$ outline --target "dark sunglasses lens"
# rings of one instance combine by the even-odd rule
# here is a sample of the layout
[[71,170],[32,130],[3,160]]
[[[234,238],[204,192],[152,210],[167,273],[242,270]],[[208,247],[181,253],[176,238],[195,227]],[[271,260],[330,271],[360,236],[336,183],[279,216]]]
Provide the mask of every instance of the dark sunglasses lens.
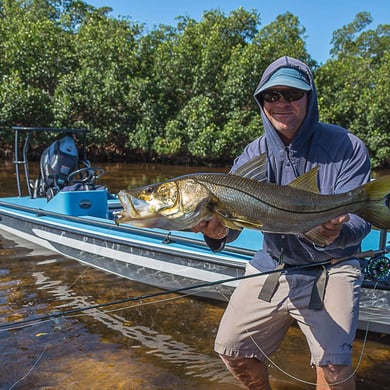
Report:
[[300,90],[287,90],[283,91],[269,90],[270,91],[266,91],[262,94],[262,98],[267,102],[268,102],[272,103],[277,101],[283,96],[286,100],[290,102],[299,100],[304,96],[305,92]]
[[284,97],[287,101],[295,101],[299,100],[304,96],[305,92],[300,90],[290,90],[288,91],[283,91],[283,93],[282,93]]
[[271,103],[274,102],[278,101],[282,95],[281,94],[279,91],[265,91],[262,95],[263,99],[266,101]]

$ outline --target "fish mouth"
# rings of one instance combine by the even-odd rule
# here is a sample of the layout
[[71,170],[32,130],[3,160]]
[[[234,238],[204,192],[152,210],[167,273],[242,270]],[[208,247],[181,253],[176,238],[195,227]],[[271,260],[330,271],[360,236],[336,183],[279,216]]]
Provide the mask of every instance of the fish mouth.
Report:
[[137,227],[144,228],[159,228],[171,230],[175,226],[171,225],[170,219],[162,218],[161,214],[155,212],[148,202],[138,198],[130,193],[132,192],[125,190],[123,190],[118,193],[118,197],[123,207],[123,210],[114,212],[114,220],[117,225],[127,222]]
[[161,216],[150,209],[150,205],[145,201],[141,200],[125,190],[123,190],[118,193],[118,197],[124,210],[114,212],[114,220],[117,225],[128,222],[135,226],[142,227],[153,227],[158,225],[158,221]]
[[151,213],[150,207],[147,202],[136,197],[127,191],[122,190],[118,193],[118,197],[124,209],[124,211],[128,213],[128,215],[131,219],[136,218],[141,218],[149,216]]

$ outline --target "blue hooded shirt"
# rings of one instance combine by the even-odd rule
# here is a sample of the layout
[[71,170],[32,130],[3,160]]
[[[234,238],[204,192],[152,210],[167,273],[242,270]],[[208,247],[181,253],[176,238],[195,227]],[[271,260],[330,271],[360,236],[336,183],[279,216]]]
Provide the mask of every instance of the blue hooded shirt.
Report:
[[[269,181],[281,185],[286,185],[290,183],[297,177],[318,166],[318,188],[322,194],[335,194],[347,192],[369,181],[370,177],[370,164],[368,152],[361,140],[342,127],[319,122],[317,95],[312,72],[307,65],[300,61],[286,56],[278,59],[266,69],[255,92],[254,96],[260,110],[265,130],[265,134],[256,139],[246,146],[242,154],[235,159],[231,172],[235,171],[240,165],[263,153],[267,153],[267,176]],[[352,255],[360,250],[361,241],[370,232],[370,224],[356,215],[350,215],[350,220],[344,224],[337,240],[328,246],[321,248],[296,235],[290,234],[284,234],[264,233],[264,240],[263,249],[256,253],[250,264],[262,271],[272,268],[284,253],[282,261],[288,264],[297,265],[320,261]],[[258,91],[279,68],[292,67],[304,72],[311,87],[308,97],[307,113],[304,120],[297,133],[288,146],[285,145],[265,114]],[[236,232],[230,231],[226,241],[233,241],[237,236]]]

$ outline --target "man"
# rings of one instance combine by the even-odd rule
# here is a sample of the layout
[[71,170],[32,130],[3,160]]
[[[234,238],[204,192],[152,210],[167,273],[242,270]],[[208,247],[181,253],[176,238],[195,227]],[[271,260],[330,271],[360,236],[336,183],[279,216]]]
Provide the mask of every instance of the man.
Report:
[[[246,268],[247,274],[260,273],[283,265],[286,272],[273,277],[265,275],[242,280],[233,294],[222,319],[215,343],[215,348],[233,375],[250,389],[270,389],[266,360],[280,345],[291,323],[296,320],[306,338],[311,354],[311,364],[316,366],[318,389],[355,389],[352,365],[352,345],[357,326],[359,298],[362,276],[359,261],[352,256],[360,249],[360,243],[370,230],[370,225],[357,215],[342,215],[315,228],[316,233],[326,240],[327,245],[321,247],[298,235],[264,233],[264,248],[257,253]],[[322,194],[344,193],[369,181],[370,165],[367,149],[359,139],[340,127],[319,122],[316,90],[312,73],[306,64],[289,57],[282,57],[271,64],[265,71],[254,95],[262,116],[265,134],[250,143],[235,161],[232,172],[245,162],[263,153],[267,153],[267,180],[284,186],[314,167],[319,167],[318,188]],[[226,242],[231,241],[237,237],[237,233],[229,230],[216,218],[208,222],[202,221],[193,231],[204,233],[207,244],[214,250],[220,250]],[[318,266],[311,270],[289,271],[288,267],[323,261],[346,256],[352,258],[332,266]]]

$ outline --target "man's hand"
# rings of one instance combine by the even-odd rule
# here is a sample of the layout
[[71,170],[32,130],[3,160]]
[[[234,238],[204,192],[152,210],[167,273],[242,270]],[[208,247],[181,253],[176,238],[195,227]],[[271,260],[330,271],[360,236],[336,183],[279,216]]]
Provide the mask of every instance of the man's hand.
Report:
[[347,214],[332,219],[314,228],[327,242],[328,244],[329,245],[335,241],[339,235],[344,223],[348,222],[350,218]]
[[192,228],[193,232],[197,233],[199,232],[203,234],[208,237],[215,239],[221,239],[227,236],[228,230],[222,223],[219,218],[215,217],[214,216],[211,220],[207,221],[202,221],[197,225]]

